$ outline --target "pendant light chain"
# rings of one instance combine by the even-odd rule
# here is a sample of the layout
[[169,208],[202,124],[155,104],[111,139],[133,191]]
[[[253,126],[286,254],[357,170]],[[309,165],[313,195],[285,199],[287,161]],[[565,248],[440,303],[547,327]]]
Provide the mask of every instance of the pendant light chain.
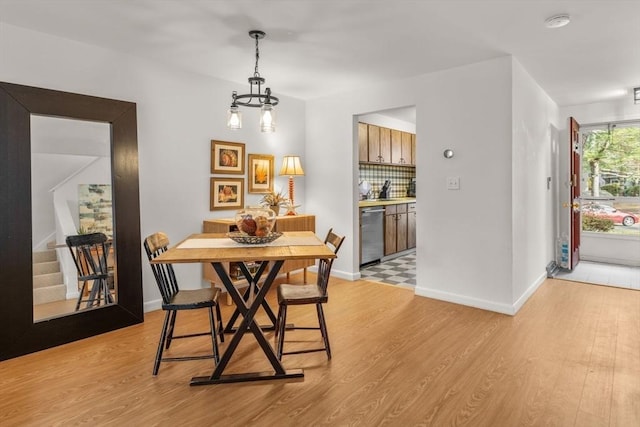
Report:
[[254,73],[254,77],[260,77],[259,71],[258,71],[259,51],[259,38],[256,34],[255,41],[255,47],[256,45],[255,56],[256,60]]

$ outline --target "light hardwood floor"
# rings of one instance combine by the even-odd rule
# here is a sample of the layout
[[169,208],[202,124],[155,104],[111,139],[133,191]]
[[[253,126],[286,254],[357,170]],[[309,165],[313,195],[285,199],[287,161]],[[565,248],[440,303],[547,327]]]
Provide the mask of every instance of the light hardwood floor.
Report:
[[[412,291],[370,282],[349,282],[332,279],[326,312],[334,359],[328,362],[324,353],[285,356],[285,366],[305,369],[305,381],[252,383],[189,387],[190,377],[212,372],[211,360],[163,364],[157,377],[150,375],[163,313],[148,313],[146,323],[0,363],[0,426],[98,425],[264,426],[351,425],[374,426],[382,425],[557,426],[640,426],[640,292],[551,279],[546,281],[516,316],[512,317],[415,296]],[[259,371],[269,367],[251,335],[246,335],[231,365],[234,369]],[[178,317],[179,326],[205,326],[208,320],[204,312]],[[207,350],[207,340],[197,341],[178,340],[171,348],[173,354],[185,348]],[[303,311],[290,309],[290,319],[301,325],[315,316],[312,306]],[[228,318],[231,308],[223,304],[223,315]]]

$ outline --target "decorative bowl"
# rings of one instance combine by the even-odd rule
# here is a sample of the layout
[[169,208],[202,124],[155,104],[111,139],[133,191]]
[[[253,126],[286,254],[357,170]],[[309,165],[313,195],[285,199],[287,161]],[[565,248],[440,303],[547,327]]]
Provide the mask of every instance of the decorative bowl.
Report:
[[268,236],[271,232],[276,222],[276,213],[267,207],[248,207],[237,212],[235,216],[235,222],[239,232],[247,236],[264,237]]
[[256,236],[252,236],[245,234],[241,232],[230,232],[226,235],[233,240],[238,243],[245,244],[262,244],[269,243],[273,241],[282,236],[282,232],[272,232],[265,236],[260,237]]

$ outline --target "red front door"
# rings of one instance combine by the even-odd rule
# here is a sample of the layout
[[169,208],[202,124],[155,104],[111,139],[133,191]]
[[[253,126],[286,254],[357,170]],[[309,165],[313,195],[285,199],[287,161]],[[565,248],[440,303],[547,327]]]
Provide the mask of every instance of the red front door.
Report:
[[580,194],[580,143],[579,124],[572,116],[570,119],[570,178],[571,222],[570,226],[571,234],[570,238],[571,242],[571,251],[570,264],[572,269],[579,263],[579,253],[581,229]]

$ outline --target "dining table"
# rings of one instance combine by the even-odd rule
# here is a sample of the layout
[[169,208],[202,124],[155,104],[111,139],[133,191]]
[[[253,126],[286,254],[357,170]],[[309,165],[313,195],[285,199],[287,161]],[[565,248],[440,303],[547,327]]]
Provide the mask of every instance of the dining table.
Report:
[[[196,376],[191,379],[191,386],[227,383],[282,379],[304,378],[304,371],[300,369],[285,369],[265,335],[264,330],[273,329],[275,324],[265,328],[257,323],[255,316],[260,307],[264,308],[272,322],[275,323],[275,317],[265,298],[285,261],[303,259],[328,259],[336,257],[335,253],[312,232],[283,232],[281,236],[269,243],[247,244],[236,242],[223,233],[208,233],[192,234],[154,259],[151,263],[210,263],[218,275],[224,287],[229,294],[235,306],[231,324],[241,315],[242,319],[236,328],[226,327],[225,332],[233,335],[210,376]],[[226,372],[232,357],[243,337],[249,331],[253,334],[261,349],[273,368],[271,371],[247,372]],[[249,286],[242,294],[229,275],[228,267],[229,263],[236,263],[244,275]],[[246,267],[249,263],[258,265],[257,270]],[[261,279],[266,272],[266,278]]]

